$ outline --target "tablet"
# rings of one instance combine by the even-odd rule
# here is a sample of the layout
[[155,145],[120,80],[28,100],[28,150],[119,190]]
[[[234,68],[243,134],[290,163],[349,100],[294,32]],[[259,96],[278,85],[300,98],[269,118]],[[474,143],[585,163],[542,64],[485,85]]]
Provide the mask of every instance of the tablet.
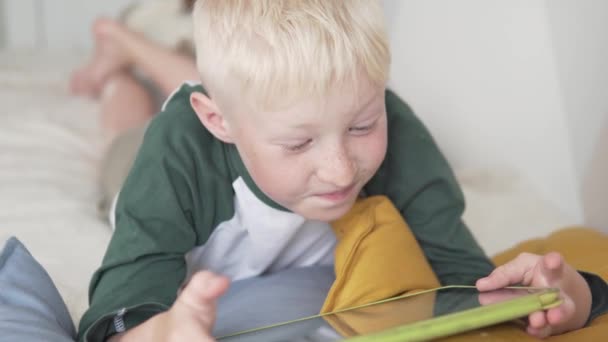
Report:
[[232,333],[218,338],[221,341],[262,341],[266,342],[283,341],[300,341],[315,342],[338,341],[364,342],[371,341],[422,341],[451,335],[524,317],[535,311],[544,310],[561,304],[558,288],[509,287],[490,292],[480,292],[473,286],[448,286],[396,297],[360,306],[323,314]]

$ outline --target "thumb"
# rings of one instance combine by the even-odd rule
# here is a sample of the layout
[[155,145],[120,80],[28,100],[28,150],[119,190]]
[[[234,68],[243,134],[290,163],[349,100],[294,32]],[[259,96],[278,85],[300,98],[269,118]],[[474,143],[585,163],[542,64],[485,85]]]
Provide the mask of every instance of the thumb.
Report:
[[204,315],[215,314],[215,302],[227,289],[229,285],[229,281],[226,277],[220,276],[208,271],[202,271],[194,274],[181,292],[176,302],[177,305],[182,305],[194,311],[198,314]]

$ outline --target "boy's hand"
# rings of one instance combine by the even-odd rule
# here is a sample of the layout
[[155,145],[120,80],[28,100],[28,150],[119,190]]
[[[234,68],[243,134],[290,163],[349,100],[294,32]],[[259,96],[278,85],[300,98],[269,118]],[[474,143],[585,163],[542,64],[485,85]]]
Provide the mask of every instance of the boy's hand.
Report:
[[580,328],[584,325],[589,316],[591,308],[591,292],[585,280],[578,272],[565,262],[559,253],[552,252],[543,256],[527,253],[523,253],[511,261],[497,268],[488,276],[477,281],[476,286],[479,291],[489,291],[512,285],[518,285],[542,287],[552,287],[559,288],[563,302],[560,306],[544,311],[535,312],[529,315],[527,332],[532,335],[541,338]]
[[215,322],[216,308],[216,301],[228,288],[229,282],[227,278],[205,271],[194,275],[179,295],[172,307],[167,311],[157,315],[136,327],[124,333],[112,337],[109,341],[114,342],[137,341],[195,341],[208,342],[215,341],[211,334],[212,329]]

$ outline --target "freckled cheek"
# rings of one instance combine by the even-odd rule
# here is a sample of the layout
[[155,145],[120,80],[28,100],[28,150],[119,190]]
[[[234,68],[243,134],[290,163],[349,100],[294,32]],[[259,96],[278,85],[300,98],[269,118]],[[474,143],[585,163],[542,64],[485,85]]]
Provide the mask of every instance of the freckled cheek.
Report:
[[386,153],[387,143],[387,138],[385,132],[380,131],[366,137],[366,139],[360,139],[358,146],[358,159],[360,166],[365,173],[374,173],[383,161]]

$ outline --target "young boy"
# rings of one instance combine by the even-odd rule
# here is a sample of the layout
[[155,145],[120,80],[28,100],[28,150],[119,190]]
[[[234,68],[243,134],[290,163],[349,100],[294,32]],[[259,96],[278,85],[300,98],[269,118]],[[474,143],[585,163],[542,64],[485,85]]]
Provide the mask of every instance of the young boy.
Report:
[[579,328],[607,309],[605,283],[599,277],[573,270],[558,254],[524,255],[492,271],[493,267],[462,222],[463,197],[447,163],[422,124],[398,97],[385,89],[391,59],[379,3],[368,0],[329,1],[233,0],[198,0],[194,10],[195,38],[199,70],[205,89],[198,85],[184,85],[168,100],[162,113],[152,121],[130,174],[121,191],[116,208],[116,229],[101,268],[94,275],[91,286],[91,307],[80,322],[80,340],[143,341],[210,341],[216,300],[227,288],[229,279],[236,280],[295,267],[332,264],[336,240],[328,223],[345,215],[359,196],[387,195],[410,226],[441,284],[476,283],[481,291],[519,283],[538,286],[560,286],[565,304],[545,312],[530,314],[528,332],[539,337]]

